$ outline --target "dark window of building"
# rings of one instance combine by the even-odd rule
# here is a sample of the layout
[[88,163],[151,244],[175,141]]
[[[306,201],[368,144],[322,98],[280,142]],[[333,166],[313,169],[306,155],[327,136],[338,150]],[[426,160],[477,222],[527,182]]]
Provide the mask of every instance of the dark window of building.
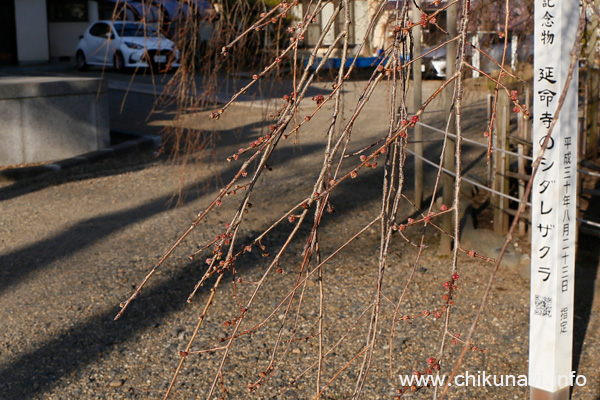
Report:
[[98,1],[99,20],[134,21],[139,19],[136,11],[128,4],[122,0],[121,0],[118,3]]
[[0,1],[0,65],[7,64],[13,64],[17,62],[17,51],[16,32],[15,19],[14,17],[15,13],[14,2],[12,0],[8,1]]
[[48,22],[88,22],[88,6],[86,0],[48,0],[47,4],[48,10]]
[[[115,5],[111,3],[99,2],[98,3],[99,20],[111,20],[113,19],[113,15],[115,12]],[[120,18],[116,18],[117,21]],[[117,15],[119,14],[117,11]]]

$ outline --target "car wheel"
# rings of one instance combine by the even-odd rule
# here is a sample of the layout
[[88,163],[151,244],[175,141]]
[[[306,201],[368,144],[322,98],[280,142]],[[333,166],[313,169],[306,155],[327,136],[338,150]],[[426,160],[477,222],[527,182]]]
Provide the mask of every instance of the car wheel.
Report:
[[125,64],[124,59],[122,53],[118,52],[116,52],[114,58],[114,67],[117,72],[124,72],[125,68]]
[[78,50],[76,54],[76,60],[77,70],[82,71],[86,71],[89,67],[89,65],[87,64],[85,55],[82,50]]

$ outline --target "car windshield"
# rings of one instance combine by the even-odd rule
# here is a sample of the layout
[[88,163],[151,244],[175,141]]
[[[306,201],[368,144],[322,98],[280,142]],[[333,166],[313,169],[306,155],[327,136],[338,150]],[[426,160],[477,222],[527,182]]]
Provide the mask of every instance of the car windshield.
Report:
[[156,28],[152,26],[139,23],[122,23],[120,24],[115,24],[114,26],[115,30],[119,36],[124,37],[151,37],[160,36]]

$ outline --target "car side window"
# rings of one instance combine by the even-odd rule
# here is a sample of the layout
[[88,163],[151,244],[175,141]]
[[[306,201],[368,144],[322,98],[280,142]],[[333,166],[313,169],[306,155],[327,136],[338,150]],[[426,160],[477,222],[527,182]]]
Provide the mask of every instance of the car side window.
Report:
[[98,23],[91,27],[89,33],[93,36],[105,38],[110,34],[110,27],[108,24],[102,23]]

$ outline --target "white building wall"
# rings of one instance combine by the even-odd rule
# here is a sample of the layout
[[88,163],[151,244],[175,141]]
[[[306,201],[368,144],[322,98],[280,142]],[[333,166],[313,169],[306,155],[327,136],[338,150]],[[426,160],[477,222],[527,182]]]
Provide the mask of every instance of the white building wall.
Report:
[[365,41],[365,46],[363,49],[363,54],[369,56],[370,48],[370,39],[368,33],[369,21],[369,6],[368,1],[364,0],[355,0],[354,3],[354,42],[357,46],[357,47]]
[[90,24],[98,21],[99,19],[99,10],[98,3],[99,2],[95,1],[88,0],[88,17]]
[[[321,30],[324,31],[327,25],[334,14],[335,6],[330,2],[325,5],[321,13]],[[335,23],[330,26],[330,27],[327,31],[323,41],[323,45],[329,45],[333,43],[335,39]]]
[[48,28],[46,6],[46,0],[19,0],[15,2],[15,15],[16,25],[17,43],[18,63],[47,62],[49,59]]

